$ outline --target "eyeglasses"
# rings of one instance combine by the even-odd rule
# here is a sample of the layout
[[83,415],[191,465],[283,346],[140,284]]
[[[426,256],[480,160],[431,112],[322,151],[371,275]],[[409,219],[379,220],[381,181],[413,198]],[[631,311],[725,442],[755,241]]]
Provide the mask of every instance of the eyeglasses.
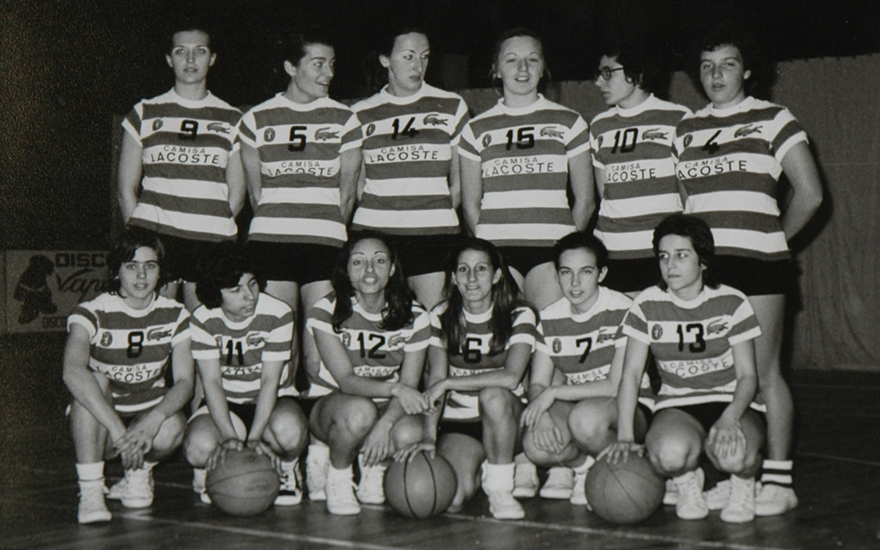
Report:
[[601,76],[603,80],[608,81],[612,78],[614,72],[623,70],[625,67],[619,67],[612,69],[606,66],[602,66],[594,75],[594,80],[598,79]]

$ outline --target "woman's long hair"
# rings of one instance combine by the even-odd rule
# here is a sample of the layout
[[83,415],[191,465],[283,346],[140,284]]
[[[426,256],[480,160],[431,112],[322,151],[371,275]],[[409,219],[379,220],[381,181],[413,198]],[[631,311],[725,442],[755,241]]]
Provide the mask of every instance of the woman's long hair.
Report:
[[379,327],[384,330],[398,330],[413,322],[414,318],[412,307],[414,296],[406,282],[396,249],[389,241],[387,235],[374,231],[361,231],[351,236],[340,253],[331,281],[336,297],[336,303],[332,318],[333,327],[337,333],[342,332],[342,325],[353,314],[351,299],[355,294],[347,269],[349,259],[356,244],[364,240],[373,239],[380,241],[387,248],[393,271],[384,290],[386,304],[382,311],[382,320]]
[[492,333],[490,355],[498,354],[505,349],[513,331],[513,312],[516,308],[530,305],[520,299],[520,291],[509,271],[505,261],[496,247],[491,243],[481,239],[472,238],[466,240],[452,252],[449,258],[445,276],[444,294],[446,298],[447,309],[440,315],[442,337],[446,343],[448,354],[460,355],[465,344],[466,334],[466,322],[463,299],[455,283],[455,275],[459,258],[464,251],[471,250],[485,253],[489,258],[493,275],[496,270],[501,270],[501,279],[492,287],[492,316],[489,322]]

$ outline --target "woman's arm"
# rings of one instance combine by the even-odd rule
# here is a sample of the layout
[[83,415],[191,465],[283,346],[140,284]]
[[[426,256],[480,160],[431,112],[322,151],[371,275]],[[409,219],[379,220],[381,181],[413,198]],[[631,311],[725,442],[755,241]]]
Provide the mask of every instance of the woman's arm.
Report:
[[451,199],[453,208],[456,209],[461,205],[462,198],[461,191],[461,161],[457,147],[452,147],[449,177],[449,183]]
[[228,158],[225,176],[228,189],[228,200],[233,217],[237,216],[240,212],[244,204],[245,198],[247,194],[247,187],[245,182],[244,169],[242,163],[240,150],[230,154]]
[[608,375],[605,379],[581,384],[570,385],[566,384],[556,385],[548,388],[555,400],[574,402],[593,397],[613,397],[617,395],[619,389],[622,373],[626,347],[622,346],[615,348]]
[[362,157],[362,153],[360,148],[354,148],[341,153],[340,158],[340,211],[344,220],[348,221],[354,209],[356,196],[358,188],[359,175],[361,171]]
[[482,180],[481,163],[465,157],[460,158],[461,190],[461,203],[467,229],[471,235],[475,235],[476,226],[479,222],[482,197],[483,192],[482,185]]
[[649,349],[649,345],[630,337],[627,343],[623,364],[623,371],[621,377],[617,396],[618,404],[618,415],[617,442],[610,445],[600,453],[599,458],[605,457],[611,462],[625,461],[630,451],[640,452],[640,446],[635,443],[634,421],[641,381],[646,365]]
[[260,156],[258,151],[242,141],[240,148],[240,154],[249,198],[251,206],[255,213],[261,198],[262,180]]
[[742,427],[741,419],[757,393],[758,380],[755,362],[754,340],[748,340],[731,346],[734,359],[734,367],[737,380],[732,402],[727,406],[719,418],[710,429],[706,442],[707,446],[711,446],[715,455],[722,457],[736,454],[741,446],[744,450],[747,443]]
[[815,161],[806,142],[800,142],[791,147],[781,162],[782,167],[786,176],[791,184],[793,194],[787,202],[782,218],[782,225],[787,240],[793,238],[811,219],[823,201],[823,191]]
[[142,148],[140,143],[126,131],[123,131],[123,139],[120,151],[118,174],[118,200],[123,222],[127,223],[137,205],[138,191],[141,185],[142,173]]
[[257,397],[253,423],[248,435],[248,443],[259,443],[268,424],[277,402],[277,396],[279,384],[285,361],[263,361],[262,366],[260,389]]
[[596,207],[595,194],[590,152],[587,150],[570,159],[568,163],[569,175],[574,201],[572,208],[572,215],[577,230],[581,231],[585,230]]
[[521,383],[531,355],[531,345],[524,343],[518,343],[511,346],[507,354],[505,365],[501,368],[469,376],[453,377],[446,377],[425,392],[433,406],[447,391],[476,391],[488,387],[500,387],[513,391]]
[[214,423],[220,432],[221,440],[239,439],[230,418],[228,404],[225,393],[222,387],[222,378],[219,359],[200,360],[197,363],[209,412]]

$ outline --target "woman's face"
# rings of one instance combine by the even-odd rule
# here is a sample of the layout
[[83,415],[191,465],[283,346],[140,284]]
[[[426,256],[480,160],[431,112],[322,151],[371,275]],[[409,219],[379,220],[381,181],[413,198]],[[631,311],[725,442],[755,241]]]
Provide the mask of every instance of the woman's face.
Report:
[[390,252],[382,241],[375,239],[363,239],[355,244],[348,259],[347,270],[351,284],[357,295],[369,295],[383,292],[391,276],[394,272]]
[[545,69],[545,64],[541,44],[535,38],[527,36],[514,36],[502,42],[494,68],[497,77],[501,79],[505,94],[526,95],[537,93],[537,88]]
[[148,247],[138,247],[131,260],[122,263],[119,269],[118,275],[120,283],[119,295],[131,306],[138,308],[142,307],[150,300],[157,286],[160,274],[160,269],[157,251]]
[[309,103],[320,98],[327,97],[329,93],[329,87],[334,75],[335,55],[334,47],[318,43],[305,45],[306,54],[295,65],[289,61],[284,62],[285,71],[290,75],[294,100],[300,103]]
[[701,53],[700,74],[700,79],[705,92],[716,108],[722,109],[734,106],[745,99],[744,83],[751,75],[751,71],[745,70],[741,52],[733,45],[723,45],[711,51],[705,51]]
[[[610,106],[619,106],[624,108],[628,108],[634,106],[628,104],[628,100],[632,98],[637,89],[636,85],[627,79],[622,65],[613,57],[603,56],[600,61],[599,67],[600,73],[595,80],[595,84],[600,91],[606,104]],[[606,69],[610,72],[610,79],[606,80],[601,73]]]
[[253,316],[259,297],[259,286],[258,282],[251,273],[244,273],[241,277],[237,285],[229,288],[221,289],[222,302],[221,307],[227,318],[234,322],[241,322]]
[[216,59],[216,54],[211,53],[208,35],[202,31],[193,30],[174,33],[172,40],[172,48],[170,54],[166,55],[166,60],[169,66],[173,69],[176,81],[185,84],[193,84],[205,81],[207,77],[209,69],[214,63]]
[[599,283],[604,279],[608,268],[598,268],[595,256],[591,250],[584,248],[565,250],[559,257],[559,266],[557,270],[557,277],[564,296],[571,304],[575,312],[584,313],[595,303],[599,287]]
[[658,248],[658,258],[661,275],[671,293],[684,300],[692,300],[698,296],[703,287],[703,272],[706,268],[701,263],[698,255],[694,249],[691,239],[687,237],[671,234],[663,237],[660,241]]
[[492,290],[494,285],[501,280],[501,270],[493,267],[489,255],[485,252],[480,250],[466,249],[459,254],[457,264],[453,275],[455,284],[465,303],[475,304],[481,302],[490,303],[492,299]]
[[382,66],[388,69],[389,89],[394,96],[408,96],[417,93],[420,89],[424,80],[429,60],[430,48],[427,37],[420,33],[409,33],[396,37],[393,50],[389,56],[380,55],[379,59]]

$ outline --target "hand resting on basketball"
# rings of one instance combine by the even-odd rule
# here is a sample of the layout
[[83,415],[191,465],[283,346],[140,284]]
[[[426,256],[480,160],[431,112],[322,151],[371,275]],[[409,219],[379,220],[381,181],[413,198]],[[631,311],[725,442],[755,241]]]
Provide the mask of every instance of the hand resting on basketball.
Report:
[[393,457],[396,462],[411,462],[419,452],[424,451],[433,459],[436,455],[436,441],[422,441],[411,444],[401,449],[394,453]]
[[620,440],[609,445],[599,453],[596,460],[606,460],[612,463],[626,462],[630,453],[634,453],[640,456],[644,456],[645,452],[645,446],[632,441]]
[[208,459],[205,465],[207,471],[213,470],[225,461],[229,451],[241,451],[246,447],[250,448],[258,454],[264,455],[270,459],[273,467],[280,475],[281,471],[281,460],[266,444],[261,441],[250,441],[245,442],[235,438],[229,438],[217,447]]

